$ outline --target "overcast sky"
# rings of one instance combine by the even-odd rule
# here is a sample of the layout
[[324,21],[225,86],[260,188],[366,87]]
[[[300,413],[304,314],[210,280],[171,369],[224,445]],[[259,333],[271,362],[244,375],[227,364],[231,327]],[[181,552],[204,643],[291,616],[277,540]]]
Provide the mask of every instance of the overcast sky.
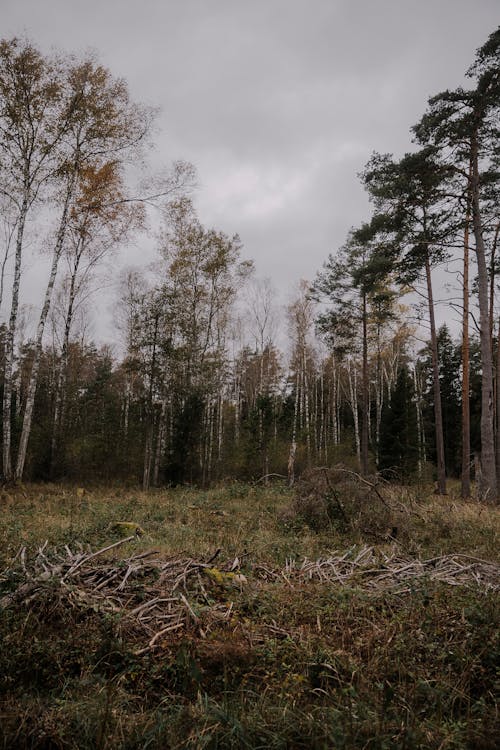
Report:
[[[0,0],[1,36],[26,35],[47,52],[52,46],[74,53],[93,48],[113,73],[128,80],[133,99],[160,107],[155,157],[159,164],[185,158],[198,168],[200,187],[195,201],[203,224],[241,235],[245,257],[254,259],[258,276],[270,276],[284,300],[288,289],[300,278],[312,279],[328,255],[342,244],[350,227],[369,218],[369,205],[356,176],[374,150],[400,154],[411,147],[409,129],[425,110],[427,98],[438,91],[459,86],[476,50],[499,23],[499,0],[284,0]],[[123,264],[140,262],[146,253],[132,248],[120,257]]]

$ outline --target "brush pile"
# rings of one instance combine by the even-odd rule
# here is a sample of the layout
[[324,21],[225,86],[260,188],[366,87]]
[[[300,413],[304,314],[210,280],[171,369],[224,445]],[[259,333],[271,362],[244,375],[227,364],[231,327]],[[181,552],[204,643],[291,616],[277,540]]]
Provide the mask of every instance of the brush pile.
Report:
[[420,509],[410,497],[403,501],[401,487],[396,489],[380,475],[367,478],[341,465],[333,467],[317,467],[305,471],[296,485],[291,502],[280,511],[279,518],[285,528],[299,529],[305,526],[318,533],[330,527],[342,533],[355,533],[368,541],[386,542],[397,537],[399,541],[407,542],[413,537],[415,524],[425,522]]
[[[229,602],[248,580],[240,571],[240,560],[236,558],[219,567],[212,567],[219,550],[207,562],[185,557],[163,558],[154,550],[141,552],[125,558],[101,557],[118,546],[136,539],[134,535],[94,552],[74,551],[66,545],[63,550],[49,551],[46,544],[38,549],[32,560],[28,561],[25,548],[21,548],[11,566],[0,574],[0,611],[16,605],[24,607],[43,606],[47,597],[55,594],[65,605],[80,611],[92,610],[101,613],[120,616],[121,628],[139,644],[136,655],[153,650],[177,633],[189,630],[204,638],[214,629],[230,622],[233,614],[233,603]],[[470,586],[493,590],[500,589],[500,565],[463,555],[446,555],[423,560],[404,556],[396,549],[392,555],[373,547],[365,546],[360,550],[354,547],[343,553],[335,553],[323,559],[298,561],[289,559],[281,570],[247,562],[246,569],[256,583],[285,583],[291,587],[309,582],[356,587],[374,591],[389,590],[399,594],[408,593],[425,580],[440,582],[453,586]]]
[[256,570],[262,578],[269,580],[285,580],[289,583],[310,581],[362,587],[368,589],[394,589],[399,593],[409,593],[418,581],[426,579],[455,586],[474,586],[497,591],[500,587],[500,566],[494,563],[482,560],[463,554],[444,555],[423,560],[402,555],[398,550],[391,555],[373,547],[366,546],[359,550],[354,546],[343,554],[335,552],[329,557],[313,561],[306,558],[301,562],[291,559],[287,560],[284,569],[277,571],[271,570],[263,566],[256,566]]
[[228,621],[231,616],[232,604],[228,604],[226,588],[240,587],[246,578],[236,571],[240,563],[237,559],[225,565],[223,569],[210,567],[214,557],[208,562],[178,557],[160,559],[156,550],[139,553],[124,559],[96,559],[119,545],[136,540],[134,535],[95,552],[73,551],[66,545],[62,551],[48,551],[47,544],[39,548],[32,561],[27,561],[25,548],[20,549],[11,567],[0,574],[0,590],[10,589],[0,600],[0,611],[16,604],[28,608],[56,590],[66,605],[82,610],[88,609],[108,614],[119,614],[124,628],[140,642],[146,641],[136,653],[144,653],[160,645],[163,638],[182,630],[193,629],[203,638],[216,626]]

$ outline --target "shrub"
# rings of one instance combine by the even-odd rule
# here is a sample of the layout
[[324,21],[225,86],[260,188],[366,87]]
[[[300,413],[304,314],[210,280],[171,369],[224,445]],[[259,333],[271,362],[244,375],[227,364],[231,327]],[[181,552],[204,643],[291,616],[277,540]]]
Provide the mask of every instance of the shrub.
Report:
[[381,477],[362,478],[355,472],[341,465],[330,468],[323,467],[310,469],[304,473],[295,488],[295,495],[291,503],[282,510],[280,519],[286,526],[296,528],[302,524],[317,532],[330,527],[342,533],[356,532],[379,541],[409,536],[411,523],[409,507],[394,498],[394,489]]

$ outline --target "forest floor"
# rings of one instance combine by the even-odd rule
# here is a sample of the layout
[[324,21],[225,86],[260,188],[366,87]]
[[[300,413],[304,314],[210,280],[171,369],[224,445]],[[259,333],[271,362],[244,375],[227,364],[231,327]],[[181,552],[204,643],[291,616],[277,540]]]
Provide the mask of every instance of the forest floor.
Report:
[[390,498],[396,516],[349,515],[346,505],[321,520],[297,512],[297,500],[286,487],[234,484],[206,491],[189,488],[143,492],[117,487],[79,488],[52,484],[20,486],[0,492],[0,748],[34,749],[287,748],[470,748],[486,750],[498,747],[499,563],[499,510],[474,502],[464,503],[453,494],[441,499],[425,489],[392,488]]

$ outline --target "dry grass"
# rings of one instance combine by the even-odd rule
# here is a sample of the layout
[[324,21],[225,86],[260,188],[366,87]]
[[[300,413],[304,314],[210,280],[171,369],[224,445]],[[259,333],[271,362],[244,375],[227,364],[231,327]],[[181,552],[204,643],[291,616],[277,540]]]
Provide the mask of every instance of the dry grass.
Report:
[[[115,522],[132,522],[144,529],[145,535],[133,545],[134,550],[146,549],[153,545],[166,555],[182,553],[195,557],[207,557],[220,547],[226,557],[248,554],[253,560],[281,565],[287,557],[319,557],[350,542],[359,544],[363,542],[390,543],[391,539],[378,538],[381,530],[394,525],[391,518],[383,518],[385,526],[381,527],[376,504],[366,507],[363,528],[345,528],[343,524],[327,520],[316,530],[297,518],[291,523],[283,523],[283,512],[290,504],[291,493],[281,486],[255,487],[235,483],[225,487],[208,491],[186,488],[145,493],[123,488],[95,488],[82,490],[56,485],[34,485],[0,493],[0,511],[2,522],[0,533],[0,557],[5,561],[11,558],[22,543],[34,549],[48,539],[52,545],[77,541],[97,546],[114,541],[120,536]],[[442,498],[429,494],[411,492],[407,489],[388,487],[389,500],[395,509],[401,543],[405,551],[434,554],[467,553],[493,560],[498,559],[499,509],[473,502],[465,503],[452,495]]]
[[[463,554],[498,562],[498,510],[398,487],[389,489],[386,498],[400,528],[396,539],[374,537],[395,521],[375,506],[363,508],[361,524],[340,523],[334,513],[316,531],[297,516],[283,520],[293,498],[285,487],[256,487],[234,484],[205,492],[189,488],[144,493],[122,488],[75,488],[52,485],[27,486],[1,494],[0,593],[10,603],[0,615],[0,747],[39,750],[177,748],[395,748],[433,748],[494,750],[498,728],[496,669],[499,654],[497,594],[460,570]],[[173,555],[179,564],[193,559],[183,592],[182,627],[166,632],[144,651],[157,625],[145,617],[140,628],[111,606],[114,586],[136,565],[119,594],[125,605],[161,618],[166,613],[149,606],[148,597],[160,589],[162,561]],[[26,575],[28,579],[64,553],[64,544],[76,555],[113,544],[124,534],[117,521],[141,528],[140,535],[96,558],[90,558],[61,584],[62,571],[15,601],[10,595]],[[372,582],[394,568],[396,579],[405,564],[420,574],[393,588],[370,587],[356,575],[355,564],[369,547]],[[235,586],[224,575],[224,565],[237,557],[246,581]],[[138,555],[153,547],[157,563],[141,571]],[[416,559],[443,555],[440,569],[422,567]],[[33,567],[36,550],[47,541],[45,556]],[[324,576],[334,566],[343,583]],[[23,546],[25,571],[20,557],[11,561]],[[101,597],[91,593],[104,580]],[[206,567],[217,549],[218,557]]]

